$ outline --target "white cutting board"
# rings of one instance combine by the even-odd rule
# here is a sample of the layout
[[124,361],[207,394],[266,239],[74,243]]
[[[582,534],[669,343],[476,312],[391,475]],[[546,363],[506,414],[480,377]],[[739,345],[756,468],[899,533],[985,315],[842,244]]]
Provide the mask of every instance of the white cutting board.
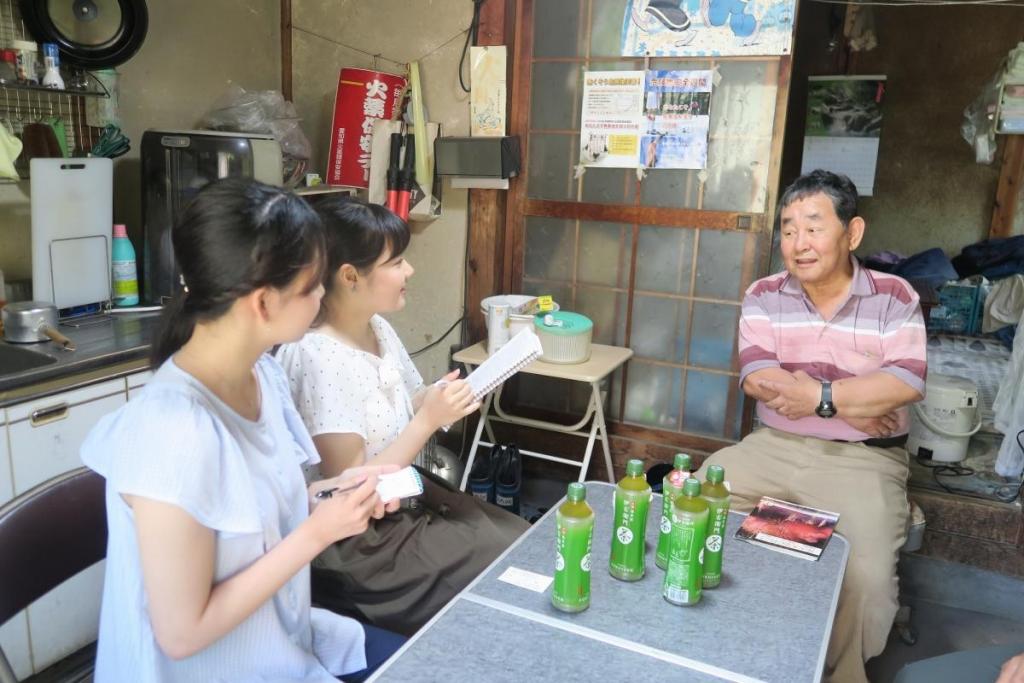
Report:
[[32,258],[33,270],[33,300],[50,301],[63,308],[109,301],[111,297],[111,253],[113,182],[112,160],[104,158],[36,159],[30,161]]

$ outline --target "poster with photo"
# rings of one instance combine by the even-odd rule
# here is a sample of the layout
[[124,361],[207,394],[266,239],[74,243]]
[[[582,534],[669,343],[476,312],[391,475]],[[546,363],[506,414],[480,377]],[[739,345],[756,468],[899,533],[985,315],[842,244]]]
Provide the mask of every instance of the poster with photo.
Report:
[[808,107],[801,170],[803,174],[819,168],[849,176],[861,196],[872,196],[876,169],[882,121],[882,106],[886,77],[879,75],[863,76],[832,76],[810,77],[808,87]]
[[645,71],[591,71],[584,74],[583,100],[581,110],[580,163],[587,166],[636,168],[640,158],[640,140],[644,118],[643,113],[645,77]]
[[621,52],[623,56],[724,56],[783,55],[791,52],[796,0],[626,0],[621,37]]
[[640,146],[640,163],[643,167],[653,169],[706,169],[710,113],[710,105],[713,74],[710,70],[690,71],[652,70],[647,72],[645,94],[644,118],[645,124]]

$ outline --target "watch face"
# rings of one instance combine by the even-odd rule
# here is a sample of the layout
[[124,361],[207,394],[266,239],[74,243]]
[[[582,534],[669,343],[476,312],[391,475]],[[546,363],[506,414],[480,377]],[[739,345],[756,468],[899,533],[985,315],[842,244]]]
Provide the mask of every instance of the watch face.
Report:
[[823,403],[816,408],[815,411],[817,415],[823,418],[829,418],[833,417],[836,413],[833,403]]

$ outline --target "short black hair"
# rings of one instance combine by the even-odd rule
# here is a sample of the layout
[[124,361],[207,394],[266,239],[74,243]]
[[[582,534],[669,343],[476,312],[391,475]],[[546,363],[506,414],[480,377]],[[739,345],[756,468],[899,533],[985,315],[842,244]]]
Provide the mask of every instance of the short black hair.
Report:
[[855,186],[848,176],[820,169],[817,169],[799,177],[785,189],[779,201],[777,221],[781,218],[781,212],[793,203],[819,193],[825,194],[831,199],[836,214],[844,228],[848,226],[850,221],[857,215],[858,194]]

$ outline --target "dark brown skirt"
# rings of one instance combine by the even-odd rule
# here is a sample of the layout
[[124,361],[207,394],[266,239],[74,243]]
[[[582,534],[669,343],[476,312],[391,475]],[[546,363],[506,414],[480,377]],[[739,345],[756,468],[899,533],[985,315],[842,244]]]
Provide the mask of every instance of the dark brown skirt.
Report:
[[388,630],[407,635],[416,631],[482,571],[530,526],[525,520],[464,493],[450,489],[424,475],[424,493],[412,506],[374,521],[365,533],[335,544],[319,555],[312,564],[312,597],[315,604]]

